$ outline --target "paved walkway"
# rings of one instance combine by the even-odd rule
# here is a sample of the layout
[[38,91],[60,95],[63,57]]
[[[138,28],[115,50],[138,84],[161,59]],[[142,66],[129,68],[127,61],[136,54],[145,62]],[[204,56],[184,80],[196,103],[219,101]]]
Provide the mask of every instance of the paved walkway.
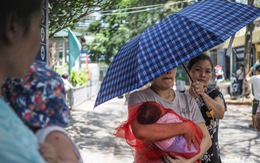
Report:
[[254,129],[248,127],[248,125],[251,121],[251,106],[239,105],[228,105],[228,110],[225,115],[224,119],[220,121],[219,141],[220,147],[221,152],[224,163],[260,163],[260,132],[258,132]]
[[94,104],[94,100],[87,101],[78,106],[73,109],[72,114],[73,118],[72,125],[68,129],[68,131],[75,140],[81,150],[82,155],[85,163],[123,163],[133,163],[132,155],[130,149],[123,139],[117,138],[113,135],[114,129],[122,122],[127,119],[127,112],[126,105],[124,105],[124,100],[116,98],[109,101],[93,109]]
[[[113,134],[114,129],[123,121],[127,119],[127,109],[123,99],[115,98],[93,109],[94,103],[94,99],[85,102],[74,108],[72,112],[73,120],[72,125],[67,129],[80,148],[85,163],[123,163],[132,163],[133,161],[130,149],[123,139],[115,138]],[[221,151],[222,155],[223,163],[260,163],[260,134],[253,129],[249,128],[248,125],[251,119],[251,107],[247,105],[228,105],[228,109],[223,120],[221,120],[219,138]]]

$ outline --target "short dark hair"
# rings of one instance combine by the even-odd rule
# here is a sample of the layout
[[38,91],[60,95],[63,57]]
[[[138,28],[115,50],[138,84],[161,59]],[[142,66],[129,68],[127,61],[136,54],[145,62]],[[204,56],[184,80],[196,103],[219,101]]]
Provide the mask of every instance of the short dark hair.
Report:
[[141,107],[138,108],[137,115],[137,121],[141,124],[151,124],[156,122],[161,116],[162,110],[153,102],[146,102],[139,106]]
[[259,72],[260,72],[260,65],[259,65],[254,69]]
[[43,3],[43,0],[9,0],[5,1],[1,1],[0,4],[0,40],[6,39],[4,37],[4,29],[8,16],[13,13],[17,15],[18,18],[23,24],[25,28],[25,31],[23,32],[27,32],[31,19],[32,14],[37,11],[40,11],[41,8]]
[[187,69],[190,70],[191,70],[192,66],[196,63],[201,60],[206,60],[210,62],[212,70],[213,70],[213,63],[209,55],[202,53],[204,54],[201,54],[195,57],[190,60],[189,61],[187,65]]

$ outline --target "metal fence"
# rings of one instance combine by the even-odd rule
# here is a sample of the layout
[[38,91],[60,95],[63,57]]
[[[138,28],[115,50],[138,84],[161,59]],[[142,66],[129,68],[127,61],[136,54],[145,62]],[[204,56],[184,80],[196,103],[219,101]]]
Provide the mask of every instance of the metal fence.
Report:
[[72,108],[82,103],[87,100],[89,100],[97,95],[100,85],[100,83],[98,82],[92,82],[90,81],[87,85],[76,87],[71,88],[67,90],[66,91],[66,97],[67,105],[71,108]]

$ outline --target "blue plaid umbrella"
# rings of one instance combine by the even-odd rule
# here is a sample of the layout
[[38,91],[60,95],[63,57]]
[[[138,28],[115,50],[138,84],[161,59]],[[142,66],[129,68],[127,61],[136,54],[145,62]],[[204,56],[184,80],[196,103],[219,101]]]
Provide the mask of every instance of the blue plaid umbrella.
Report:
[[126,43],[119,51],[114,58],[103,81],[95,103],[95,107],[100,104],[126,92],[139,88],[163,74],[196,56],[223,42],[236,33],[240,29],[255,19],[260,16],[260,9],[245,4],[223,1],[217,1],[209,0],[196,3],[188,6],[183,9],[144,31],[141,35],[135,37]]

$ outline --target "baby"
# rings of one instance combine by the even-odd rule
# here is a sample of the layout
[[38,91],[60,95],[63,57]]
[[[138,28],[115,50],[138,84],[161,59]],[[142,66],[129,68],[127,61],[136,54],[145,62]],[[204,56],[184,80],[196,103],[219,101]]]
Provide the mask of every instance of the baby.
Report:
[[[182,117],[181,117],[172,110],[163,108],[161,105],[155,102],[149,101],[151,102],[145,102],[141,105],[140,106],[137,111],[137,120],[140,124],[165,123],[178,123],[183,122]],[[189,151],[187,142],[184,136],[176,136],[165,140],[154,142],[155,145],[163,151],[172,152],[173,156],[175,154],[180,155],[188,159],[193,157],[199,153],[199,150],[196,149],[192,143],[191,148]],[[197,128],[197,133],[202,140],[202,133],[198,126],[197,125],[193,123],[194,124],[193,126]]]

